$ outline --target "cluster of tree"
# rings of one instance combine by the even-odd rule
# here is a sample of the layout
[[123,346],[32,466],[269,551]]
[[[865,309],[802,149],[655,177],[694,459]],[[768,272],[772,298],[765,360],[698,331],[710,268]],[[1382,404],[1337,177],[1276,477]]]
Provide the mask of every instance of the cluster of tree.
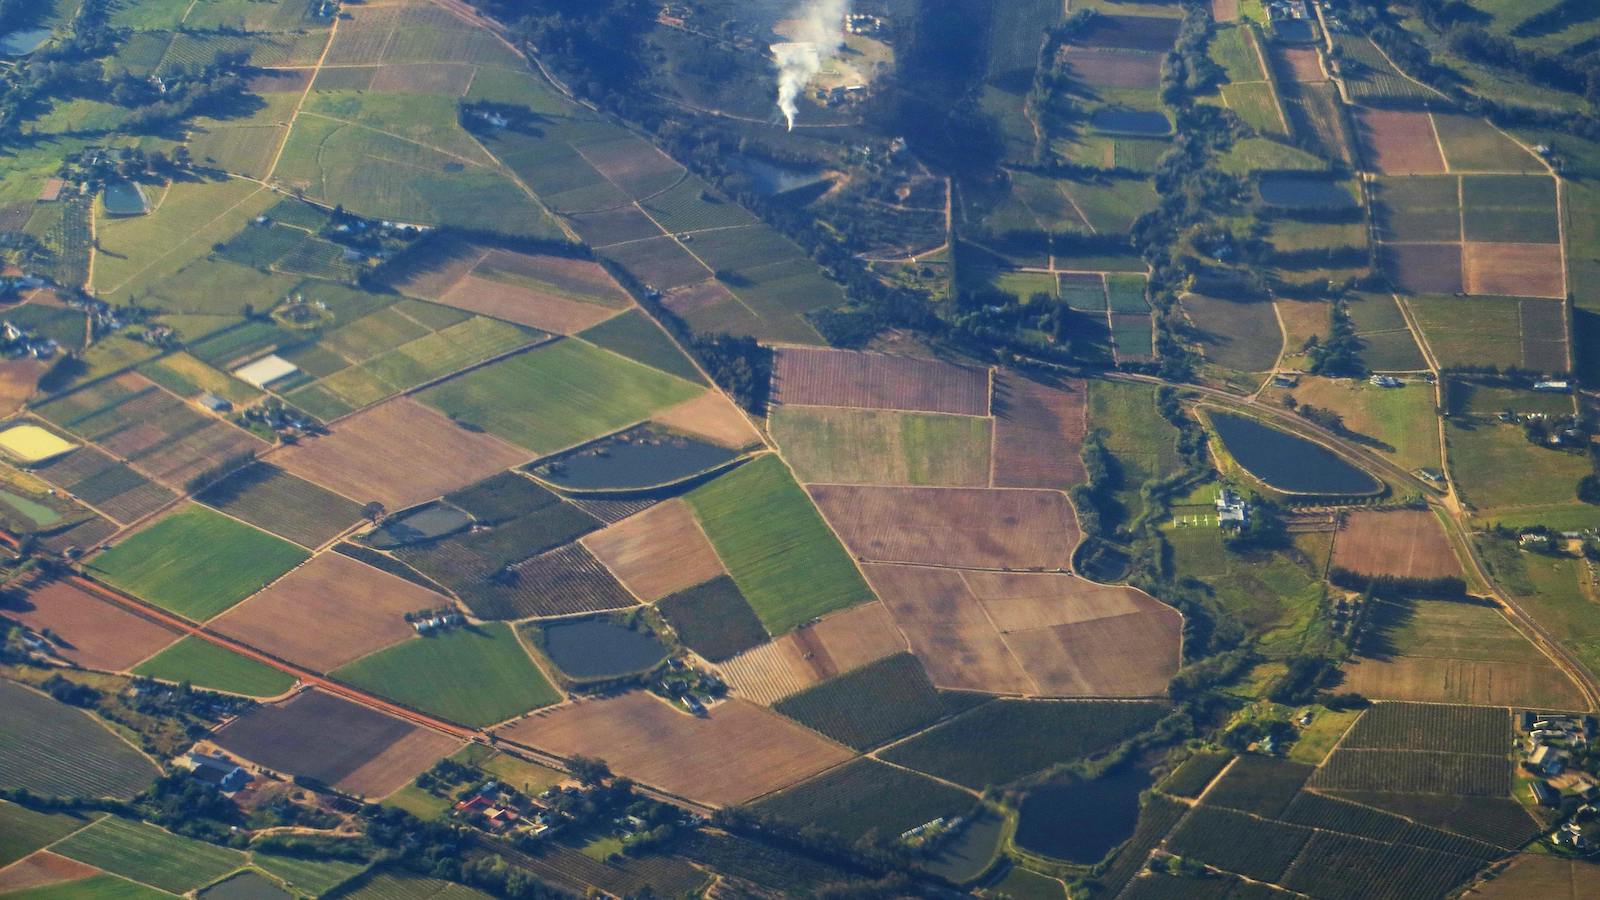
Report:
[[1451,51],[1467,59],[1490,66],[1517,72],[1536,84],[1557,90],[1581,93],[1589,103],[1600,105],[1600,54],[1575,55],[1547,53],[1505,37],[1494,34],[1477,25],[1455,25],[1446,33],[1445,40]]
[[1307,341],[1306,350],[1310,362],[1309,369],[1313,374],[1335,377],[1363,377],[1366,373],[1366,367],[1360,356],[1361,342],[1343,301],[1336,301],[1330,309],[1330,324],[1328,338],[1320,340],[1314,335]]
[[1362,574],[1339,566],[1333,566],[1328,571],[1327,580],[1336,586],[1355,591],[1365,591],[1376,597],[1395,597],[1457,599],[1467,596],[1465,581],[1461,577],[1449,576],[1433,578],[1407,577]]
[[542,59],[553,62],[575,95],[600,102],[630,92],[642,79],[643,35],[653,24],[658,5],[645,0],[544,0],[534,9],[524,0],[469,0],[474,5],[510,26],[513,36],[536,47]]
[[1275,703],[1291,705],[1309,702],[1321,687],[1326,684],[1337,670],[1336,662],[1324,656],[1311,654],[1297,654],[1286,659],[1286,671],[1272,682],[1267,692],[1267,699]]
[[742,406],[760,416],[765,410],[773,363],[772,349],[761,346],[753,337],[722,334],[694,336],[689,345],[714,380]]

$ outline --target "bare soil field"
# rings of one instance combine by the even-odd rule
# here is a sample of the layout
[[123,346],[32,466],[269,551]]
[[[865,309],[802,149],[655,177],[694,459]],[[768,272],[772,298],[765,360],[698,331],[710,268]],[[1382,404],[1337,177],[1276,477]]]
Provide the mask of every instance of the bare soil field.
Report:
[[1066,489],[1087,479],[1080,453],[1087,426],[1086,414],[1087,394],[1083,380],[1074,380],[1052,387],[1013,375],[995,373],[993,406],[994,412],[993,485],[997,487],[1018,487]]
[[1090,47],[1072,47],[1067,50],[1066,57],[1074,77],[1085,84],[1096,87],[1155,89],[1160,85],[1162,55],[1158,53],[1101,49]]
[[462,742],[315,689],[303,691],[283,703],[263,705],[224,726],[213,735],[213,741],[225,750],[277,772],[311,777],[348,792],[374,798],[389,795],[439,759],[460,747]]
[[1543,243],[1487,243],[1469,242],[1464,245],[1464,289],[1471,294],[1498,296],[1565,297],[1566,289],[1560,244]]
[[1340,689],[1358,692],[1370,698],[1459,704],[1553,708],[1581,708],[1584,703],[1581,693],[1559,670],[1548,664],[1528,664],[1516,662],[1412,656],[1393,656],[1384,658],[1354,657],[1343,668],[1344,678]]
[[404,619],[404,613],[451,606],[451,599],[339,553],[323,553],[210,623],[220,633],[239,639],[279,657],[319,672],[328,672],[359,657],[415,636],[413,628]]
[[989,370],[932,360],[843,350],[786,348],[778,351],[773,382],[773,402],[803,405],[845,406],[985,416],[989,414]]
[[680,316],[686,316],[699,310],[711,307],[723,302],[737,301],[731,291],[714,279],[698,283],[679,287],[667,292],[662,299],[662,303],[667,309]]
[[468,274],[457,282],[439,298],[439,303],[550,332],[570,335],[586,329],[618,314],[618,310],[595,304],[565,298],[549,293]]
[[1435,515],[1430,510],[1398,510],[1394,511],[1355,511],[1347,513],[1344,524],[1335,540],[1332,565],[1369,575],[1387,575],[1405,578],[1436,578],[1462,575],[1460,565]]
[[1211,9],[1213,20],[1219,23],[1236,22],[1239,17],[1238,0],[1211,0]]
[[45,361],[25,357],[0,361],[0,416],[8,416],[20,409],[25,401],[37,390],[38,382],[48,367]]
[[85,878],[98,874],[101,870],[89,865],[44,850],[40,850],[0,871],[0,895],[6,895],[32,888]]
[[752,703],[734,698],[715,705],[704,718],[690,715],[647,693],[635,692],[605,699],[587,700],[533,715],[501,730],[502,737],[565,756],[584,755],[605,758],[613,771],[674,794],[720,806],[742,803],[792,784],[851,758],[851,751]]
[[740,449],[760,443],[760,435],[747,417],[720,391],[710,390],[692,399],[660,411],[652,417],[652,421],[668,427],[731,449]]
[[863,560],[978,568],[1066,569],[1080,536],[1074,513],[1062,494],[1052,491],[867,486],[855,485],[816,485],[809,488],[814,500],[852,553]]
[[592,261],[552,255],[536,255],[494,248],[480,261],[481,268],[548,284],[557,291],[590,298],[601,304],[618,308],[624,308],[631,305],[631,298],[602,266]]
[[58,655],[86,668],[120,671],[130,668],[177,640],[179,635],[170,629],[98,598],[66,582],[52,581],[32,589],[16,599],[0,599],[0,613],[36,631],[48,630],[64,640],[56,648]]
[[1463,290],[1463,273],[1461,245],[1452,243],[1439,244],[1379,244],[1379,253],[1383,268],[1401,291],[1426,294],[1453,294]]
[[942,688],[1009,694],[1033,694],[1038,690],[956,570],[887,565],[865,565],[862,571],[923,663],[933,683]]
[[1425,112],[1382,110],[1361,107],[1355,109],[1353,117],[1369,165],[1381,174],[1390,175],[1443,173],[1446,169],[1430,116]]
[[528,452],[485,433],[463,430],[444,416],[409,398],[399,397],[337,422],[330,434],[299,443],[272,457],[273,464],[361,502],[375,500],[396,511],[480,480],[499,471],[529,461]]
[[582,538],[580,542],[638,597],[646,602],[652,602],[725,573],[723,565],[683,499],[673,499],[658,504],[633,517]]
[[1600,866],[1590,862],[1554,857],[1546,854],[1526,853],[1514,857],[1510,864],[1491,878],[1477,884],[1460,896],[1465,900],[1524,900],[1533,896],[1545,900],[1584,900],[1593,886],[1600,881]]
[[723,673],[736,691],[747,698],[767,705],[827,679],[907,649],[906,641],[895,626],[885,606],[879,602],[869,602],[830,615],[811,625],[803,626],[777,639],[747,651],[722,664]]
[[1136,50],[1165,51],[1171,48],[1176,41],[1180,23],[1178,19],[1131,15],[1119,15],[1100,13],[1089,25],[1074,37],[1075,43],[1099,47],[1111,47]]
[[1279,57],[1283,64],[1281,71],[1297,82],[1304,83],[1325,81],[1327,78],[1322,69],[1318,53],[1315,49],[1305,48],[1275,46],[1273,55]]
[[384,64],[377,71],[369,88],[374,91],[446,95],[458,97],[464,96],[470,87],[476,71],[476,66],[459,63]]

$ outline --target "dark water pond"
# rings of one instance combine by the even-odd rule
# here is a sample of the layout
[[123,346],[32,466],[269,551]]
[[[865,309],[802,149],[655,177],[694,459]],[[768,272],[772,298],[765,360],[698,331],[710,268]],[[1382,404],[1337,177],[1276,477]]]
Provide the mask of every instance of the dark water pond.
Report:
[[637,428],[584,446],[557,457],[537,463],[531,470],[539,477],[563,488],[622,490],[641,489],[679,481],[733,459],[738,454],[725,448],[683,436],[648,428]]
[[147,212],[148,204],[142,189],[135,183],[127,181],[119,181],[108,184],[104,190],[103,199],[106,211],[112,215],[127,216],[141,215]]
[[728,160],[730,166],[750,177],[758,193],[767,197],[814,185],[825,179],[822,171],[782,166],[765,160],[749,157],[735,156]]
[[1029,792],[1022,801],[1015,841],[1024,849],[1062,860],[1087,865],[1098,861],[1133,833],[1139,814],[1138,794],[1152,785],[1152,777],[1138,766],[1128,766],[1091,781],[1072,779],[1046,784]]
[[1356,200],[1344,186],[1331,179],[1300,176],[1280,175],[1265,175],[1259,181],[1259,191],[1263,201],[1274,206],[1296,209],[1348,209],[1356,206]]
[[992,860],[1002,836],[1004,818],[985,808],[981,813],[966,824],[961,831],[935,854],[919,863],[921,868],[959,884],[976,877],[984,871]]
[[1096,111],[1091,118],[1092,127],[1104,132],[1144,136],[1159,136],[1168,134],[1172,126],[1164,114],[1158,112],[1115,107],[1108,107]]
[[473,521],[468,515],[455,507],[440,503],[433,503],[408,513],[392,517],[366,537],[366,541],[371,547],[387,550],[437,539],[467,528]]
[[1355,495],[1371,493],[1381,486],[1373,476],[1346,462],[1332,451],[1321,445],[1265,425],[1244,416],[1212,411],[1210,418],[1223,445],[1241,466],[1268,485],[1287,492],[1326,495]]
[[45,27],[41,27],[14,31],[0,37],[0,56],[12,57],[25,55],[31,53],[44,43],[52,34],[52,29]]
[[621,675],[648,669],[665,658],[669,649],[644,626],[633,629],[608,618],[597,618],[551,624],[544,627],[544,650],[554,664],[571,677],[583,679]]

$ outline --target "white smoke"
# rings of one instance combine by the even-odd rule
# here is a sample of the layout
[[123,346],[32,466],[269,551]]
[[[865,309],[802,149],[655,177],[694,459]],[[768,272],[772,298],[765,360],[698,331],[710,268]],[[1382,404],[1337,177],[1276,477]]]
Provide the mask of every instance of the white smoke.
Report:
[[778,69],[778,106],[784,115],[789,129],[793,129],[798,111],[797,101],[804,89],[825,63],[836,56],[844,36],[844,20],[849,11],[850,0],[805,0],[791,17],[798,22],[792,33],[793,41],[770,46]]

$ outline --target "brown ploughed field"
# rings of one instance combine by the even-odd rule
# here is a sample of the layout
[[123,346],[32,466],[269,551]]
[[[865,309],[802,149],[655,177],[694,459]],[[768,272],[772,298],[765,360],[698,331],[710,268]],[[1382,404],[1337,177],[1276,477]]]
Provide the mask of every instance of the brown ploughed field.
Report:
[[1461,575],[1461,567],[1435,515],[1429,510],[1398,510],[1389,512],[1357,511],[1346,513],[1344,524],[1336,536],[1332,565],[1366,575],[1386,575],[1407,578],[1435,578]]
[[725,573],[723,565],[683,499],[672,499],[656,505],[633,517],[582,538],[580,542],[638,597],[646,602],[652,602]]
[[1080,380],[1072,380],[1058,387],[1047,386],[1013,375],[996,373],[993,402],[994,416],[993,484],[997,487],[1018,487],[1066,489],[1087,479],[1079,452],[1087,429],[1086,410],[1087,398],[1085,384]]
[[1075,78],[1086,84],[1097,87],[1154,89],[1160,86],[1162,54],[1111,50],[1088,47],[1070,47],[1065,54]]
[[714,705],[703,718],[691,715],[642,690],[618,696],[577,702],[530,716],[500,730],[501,737],[564,756],[583,755],[604,758],[613,771],[670,793],[718,806],[742,803],[785,787],[851,758],[851,751],[753,703],[734,698]]
[[1386,272],[1403,292],[1426,294],[1453,294],[1463,290],[1462,256],[1461,245],[1454,243],[1435,244],[1393,243],[1379,245],[1380,259]]
[[739,695],[767,705],[827,679],[907,649],[906,640],[900,633],[882,603],[869,602],[827,616],[813,625],[806,625],[726,661],[720,667],[726,679]]
[[813,485],[808,488],[814,500],[852,553],[863,560],[977,568],[1034,569],[1065,569],[1080,537],[1074,513],[1064,495],[1056,491],[965,488],[886,487],[857,485]]
[[413,628],[404,619],[404,613],[451,606],[451,599],[339,553],[323,553],[209,624],[214,629],[288,661],[325,673],[353,660],[415,636]]
[[1581,693],[1563,673],[1550,664],[1413,656],[1394,656],[1385,658],[1355,657],[1345,664],[1340,690],[1354,691],[1370,698],[1493,706],[1529,706],[1537,708],[1581,708],[1585,702]]
[[570,335],[588,328],[618,314],[617,310],[595,304],[569,299],[550,293],[469,274],[461,279],[439,298],[439,302],[457,308],[550,332]]
[[0,416],[8,416],[20,409],[23,404],[36,390],[40,379],[48,367],[45,361],[31,358],[19,358],[0,361]]
[[1326,81],[1327,77],[1323,71],[1317,51],[1311,48],[1285,47],[1277,47],[1274,54],[1283,62],[1282,71],[1295,81],[1303,83]]
[[662,303],[667,309],[680,316],[684,316],[701,309],[708,308],[726,301],[737,301],[731,291],[714,279],[672,289],[663,296]]
[[0,600],[0,615],[13,619],[36,631],[48,629],[65,640],[67,646],[57,645],[57,655],[87,668],[117,671],[125,670],[150,657],[178,639],[179,635],[170,629],[103,600],[64,581],[53,581],[42,584],[16,599]]
[[1564,298],[1566,293],[1560,244],[1549,243],[1489,243],[1469,242],[1464,245],[1465,260],[1463,282],[1467,294]]
[[57,855],[46,850],[40,850],[0,871],[0,894],[6,895],[37,887],[85,878],[98,874],[101,870],[89,865]]
[[1356,128],[1367,151],[1368,161],[1375,170],[1384,175],[1439,174],[1447,171],[1429,113],[1419,112],[1357,108],[1354,112]]
[[773,382],[773,402],[801,405],[845,406],[985,416],[989,414],[989,371],[935,360],[843,350],[786,348],[778,351]]
[[876,593],[880,596],[935,685],[943,688],[1011,694],[1033,694],[1038,690],[956,570],[887,565],[865,565],[862,570]]
[[339,421],[330,434],[304,441],[272,456],[271,462],[297,475],[364,503],[373,499],[396,511],[480,480],[499,471],[530,461],[528,452],[485,433],[466,431],[444,416],[409,398],[399,397]]
[[710,390],[692,399],[660,411],[652,417],[652,421],[668,427],[731,449],[740,449],[758,444],[761,438],[748,418],[720,391]]

